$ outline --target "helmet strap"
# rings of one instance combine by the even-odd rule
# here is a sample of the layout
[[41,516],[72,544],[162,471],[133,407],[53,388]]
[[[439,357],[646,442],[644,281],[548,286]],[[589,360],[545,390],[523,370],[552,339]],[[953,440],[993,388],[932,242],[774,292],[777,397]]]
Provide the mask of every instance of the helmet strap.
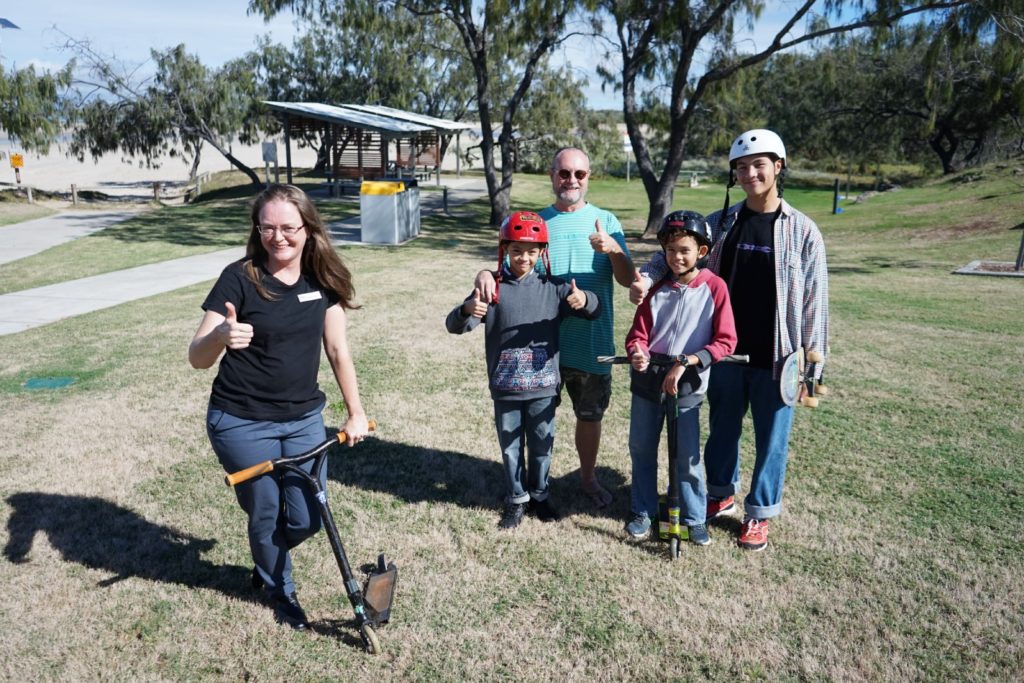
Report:
[[725,199],[722,211],[723,216],[727,211],[729,207],[729,192],[730,188],[734,186],[736,182],[736,176],[733,168],[730,166],[729,176],[729,180],[727,184]]

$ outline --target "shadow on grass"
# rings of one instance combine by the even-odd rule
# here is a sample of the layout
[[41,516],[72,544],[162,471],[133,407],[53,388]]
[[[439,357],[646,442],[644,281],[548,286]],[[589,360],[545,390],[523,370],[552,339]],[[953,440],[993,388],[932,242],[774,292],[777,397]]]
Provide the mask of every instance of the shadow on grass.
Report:
[[201,558],[216,544],[216,540],[196,538],[173,528],[149,522],[137,513],[100,498],[31,492],[12,494],[7,500],[13,511],[7,523],[8,539],[3,556],[12,563],[25,563],[37,532],[45,533],[50,543],[65,560],[90,568],[111,572],[111,576],[99,582],[96,587],[107,587],[130,576],[198,588],[211,588],[237,599],[252,601],[258,600],[250,588],[250,568],[234,565],[216,565]]
[[[493,445],[494,459],[484,459],[453,451],[428,448],[374,438],[364,441],[357,448],[337,447],[328,459],[328,478],[345,485],[389,494],[409,503],[430,502],[444,503],[467,507],[500,509],[506,489],[504,471],[497,443]],[[603,485],[615,495],[615,501],[605,508],[597,509],[586,494],[580,490],[578,475],[575,471],[550,480],[551,497],[555,506],[563,515],[582,514],[623,517],[628,509],[629,489],[622,474],[611,468],[598,467],[598,476]],[[577,457],[568,448],[554,457]]]

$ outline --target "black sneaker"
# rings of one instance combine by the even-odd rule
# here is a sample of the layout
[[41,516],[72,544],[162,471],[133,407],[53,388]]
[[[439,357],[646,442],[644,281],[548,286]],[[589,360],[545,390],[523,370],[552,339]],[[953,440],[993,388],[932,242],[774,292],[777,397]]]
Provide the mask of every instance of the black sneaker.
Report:
[[527,507],[526,503],[507,503],[505,507],[501,518],[497,526],[502,529],[511,529],[517,527],[523,519]]
[[256,567],[254,567],[252,571],[251,580],[251,586],[254,591],[260,591],[265,585],[263,580]]
[[529,504],[530,510],[537,518],[540,522],[555,522],[559,520],[560,516],[556,509],[551,504],[550,499],[538,500],[531,499]]
[[279,623],[285,624],[296,630],[305,630],[309,627],[307,616],[298,601],[295,592],[285,595],[277,595],[273,596],[272,601],[276,618]]

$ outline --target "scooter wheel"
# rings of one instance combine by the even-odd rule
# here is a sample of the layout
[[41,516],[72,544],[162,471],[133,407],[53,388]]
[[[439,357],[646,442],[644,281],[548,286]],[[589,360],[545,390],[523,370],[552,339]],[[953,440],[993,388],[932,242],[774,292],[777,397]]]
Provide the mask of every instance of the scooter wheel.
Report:
[[679,558],[679,539],[674,537],[669,539],[669,549],[670,559],[675,560]]
[[382,653],[382,651],[379,638],[374,629],[370,624],[363,624],[360,628],[360,634],[369,654],[377,655]]

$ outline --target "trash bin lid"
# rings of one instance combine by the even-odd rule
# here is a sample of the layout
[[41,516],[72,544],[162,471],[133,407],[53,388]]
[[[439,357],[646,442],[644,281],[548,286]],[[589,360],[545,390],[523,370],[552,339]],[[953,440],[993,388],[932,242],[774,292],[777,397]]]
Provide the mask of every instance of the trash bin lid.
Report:
[[393,195],[405,191],[404,183],[400,181],[363,181],[361,185],[360,193],[364,195]]

